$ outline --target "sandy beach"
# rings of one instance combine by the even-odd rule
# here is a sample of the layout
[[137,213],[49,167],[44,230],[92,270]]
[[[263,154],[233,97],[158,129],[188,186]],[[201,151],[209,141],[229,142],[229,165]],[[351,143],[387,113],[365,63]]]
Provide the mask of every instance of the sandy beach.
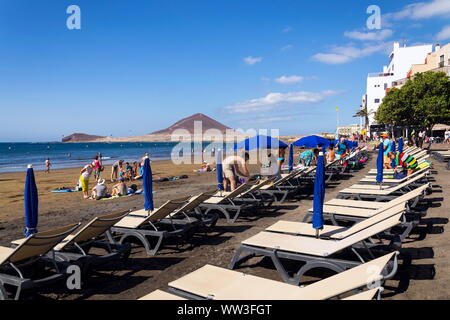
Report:
[[[32,298],[37,299],[136,299],[156,289],[166,290],[168,283],[206,264],[210,264],[226,267],[240,242],[252,236],[281,219],[286,220],[301,221],[307,211],[312,205],[312,196],[303,196],[266,211],[245,215],[234,224],[227,224],[224,219],[220,219],[216,227],[208,235],[197,234],[185,244],[175,245],[170,243],[154,257],[147,256],[142,248],[134,248],[128,261],[120,265],[111,266],[111,270],[95,272],[84,285],[82,290],[74,292],[61,291],[57,287]],[[382,299],[450,299],[450,275],[449,271],[450,251],[450,232],[447,227],[450,199],[445,196],[450,189],[450,171],[445,169],[444,164],[433,160],[434,169],[431,181],[433,185],[433,193],[426,198],[421,206],[428,207],[426,216],[419,227],[414,230],[411,237],[405,240],[402,248],[403,264],[395,278],[387,283]],[[125,197],[115,200],[104,201],[82,200],[82,193],[54,194],[48,192],[54,187],[64,185],[72,186],[77,177],[78,169],[56,170],[48,175],[41,172],[36,173],[40,198],[40,215],[39,228],[43,230],[78,221],[85,222],[94,216],[142,206],[142,196]],[[173,166],[168,160],[152,163],[154,176],[176,176],[184,174],[190,175],[188,179],[154,184],[156,205],[169,199],[208,190],[216,184],[215,172],[198,174],[192,172],[198,165]],[[24,179],[24,173],[0,174],[1,211],[0,215],[1,245],[8,245],[11,240],[22,237],[23,225],[22,191]],[[341,179],[328,184],[325,201],[334,198],[340,190],[355,183],[365,175],[368,170],[376,166],[376,155],[372,152],[372,158],[365,168],[357,172],[343,175]],[[238,270],[251,274],[280,281],[278,274],[268,259],[253,258],[242,265]],[[305,281],[318,279],[310,275]],[[104,173],[109,174],[110,167]]]

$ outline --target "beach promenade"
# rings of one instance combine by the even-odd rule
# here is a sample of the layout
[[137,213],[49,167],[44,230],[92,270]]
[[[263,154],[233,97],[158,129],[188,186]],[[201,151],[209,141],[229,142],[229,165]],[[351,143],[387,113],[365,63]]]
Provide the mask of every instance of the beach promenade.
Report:
[[[157,289],[165,290],[168,283],[207,264],[226,267],[231,259],[240,242],[254,235],[279,220],[301,221],[308,209],[312,207],[312,196],[305,196],[298,201],[286,202],[272,210],[245,216],[233,224],[228,224],[221,218],[213,231],[206,235],[196,235],[186,244],[177,246],[171,245],[164,248],[154,257],[147,256],[142,248],[133,248],[130,258],[121,266],[112,266],[111,270],[97,271],[91,276],[81,291],[69,295],[67,291],[61,292],[53,289],[39,298],[62,299],[136,299]],[[433,186],[433,193],[420,205],[427,209],[427,214],[420,225],[413,230],[411,237],[403,241],[402,253],[412,260],[404,259],[403,264],[394,279],[387,282],[382,297],[384,299],[450,299],[450,232],[448,228],[450,197],[446,196],[450,190],[450,171],[445,169],[444,164],[432,159],[434,169],[430,180]],[[107,201],[82,200],[80,193],[43,196],[39,226],[43,230],[69,223],[89,220],[94,216],[142,206],[142,196],[137,196]],[[169,199],[209,190],[216,185],[215,172],[193,174],[191,166],[172,166],[168,163],[153,163],[154,175],[189,174],[189,179],[155,184],[155,200],[157,205]],[[8,245],[11,240],[22,236],[23,224],[22,200],[19,196],[9,199],[9,204],[0,215],[1,245]],[[376,155],[372,152],[372,158],[361,171],[343,175],[342,179],[332,182],[327,186],[325,201],[334,198],[340,190],[355,183],[366,175],[368,170],[376,167]],[[241,266],[240,271],[270,279],[281,281],[269,259],[250,259]],[[38,173],[38,186],[43,193],[40,183],[50,183],[45,179],[56,179],[67,176],[71,172],[62,170],[48,176]],[[2,187],[11,179],[13,174],[1,174]],[[317,279],[311,276],[305,278],[306,282]],[[23,185],[19,178],[15,184]]]

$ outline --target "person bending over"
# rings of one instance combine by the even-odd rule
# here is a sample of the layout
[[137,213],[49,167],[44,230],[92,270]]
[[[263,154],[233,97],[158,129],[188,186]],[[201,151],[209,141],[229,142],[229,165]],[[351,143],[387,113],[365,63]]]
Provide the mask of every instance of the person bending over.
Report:
[[233,191],[236,189],[237,183],[237,176],[239,175],[247,178],[251,177],[249,172],[248,167],[249,154],[246,152],[243,159],[241,156],[233,155],[229,156],[223,160],[222,165],[223,165],[224,185],[224,189],[227,190],[229,183],[230,187],[230,190]]

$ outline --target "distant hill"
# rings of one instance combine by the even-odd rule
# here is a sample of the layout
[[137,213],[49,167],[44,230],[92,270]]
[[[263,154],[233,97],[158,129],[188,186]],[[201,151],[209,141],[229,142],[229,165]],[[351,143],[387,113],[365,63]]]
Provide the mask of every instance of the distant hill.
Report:
[[202,129],[203,133],[209,129],[217,129],[223,133],[225,133],[227,129],[232,129],[201,113],[198,113],[188,117],[180,120],[168,128],[151,133],[157,135],[168,135],[172,134],[174,130],[180,129],[184,129],[188,131],[192,134],[194,133],[194,121],[202,121]]
[[104,139],[105,138],[104,136],[100,136],[92,135],[81,133],[75,133],[68,136],[62,138],[62,142],[64,143],[73,142],[92,142],[96,140]]

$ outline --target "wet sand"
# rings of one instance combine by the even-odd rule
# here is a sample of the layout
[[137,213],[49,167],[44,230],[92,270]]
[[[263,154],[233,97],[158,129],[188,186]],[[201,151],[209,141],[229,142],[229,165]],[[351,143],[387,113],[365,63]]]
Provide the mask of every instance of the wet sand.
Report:
[[[312,196],[304,196],[298,199],[276,206],[273,210],[245,215],[234,224],[227,224],[224,219],[220,219],[216,227],[206,235],[198,234],[187,243],[176,246],[170,245],[164,248],[154,257],[147,256],[142,248],[134,248],[129,260],[122,265],[111,266],[111,271],[98,271],[91,276],[81,291],[74,292],[60,291],[56,288],[35,298],[64,299],[136,299],[156,289],[166,290],[168,283],[208,263],[226,268],[240,242],[252,236],[281,219],[286,220],[301,221],[312,204]],[[383,295],[383,299],[450,299],[450,232],[447,227],[450,205],[448,194],[450,189],[450,171],[445,169],[445,165],[433,159],[434,171],[432,176],[433,192],[422,204],[424,208],[428,207],[426,216],[419,227],[414,230],[412,236],[403,243],[402,254],[412,258],[409,264],[406,258],[396,277],[386,283],[386,289]],[[41,198],[40,228],[44,229],[68,223],[87,220],[96,215],[142,206],[142,197],[138,196],[108,201],[85,201],[81,199],[81,193],[48,195],[44,190],[40,190],[43,194]],[[191,170],[198,167],[178,167],[178,174],[174,174],[172,164],[153,164],[154,175],[172,175],[189,174],[189,179],[171,182],[155,183],[155,200],[157,204],[174,197],[205,191],[215,185],[215,173],[194,174]],[[8,207],[1,206],[5,211],[0,214],[1,222],[0,243],[8,246],[9,241],[22,235],[23,222],[22,193],[15,192],[21,196],[7,200]],[[376,155],[372,153],[372,158],[365,168],[358,172],[346,175],[340,180],[328,185],[326,192],[326,200],[334,198],[340,190],[355,183],[365,175],[368,170],[376,166]],[[237,270],[251,274],[280,281],[280,277],[268,259],[252,258]],[[54,187],[45,175],[38,172],[37,177],[41,189]],[[0,185],[2,189],[10,178],[8,174],[0,175]],[[61,177],[71,180],[70,170],[62,170]],[[0,189],[3,199],[5,193]],[[307,276],[306,281],[314,278]]]

